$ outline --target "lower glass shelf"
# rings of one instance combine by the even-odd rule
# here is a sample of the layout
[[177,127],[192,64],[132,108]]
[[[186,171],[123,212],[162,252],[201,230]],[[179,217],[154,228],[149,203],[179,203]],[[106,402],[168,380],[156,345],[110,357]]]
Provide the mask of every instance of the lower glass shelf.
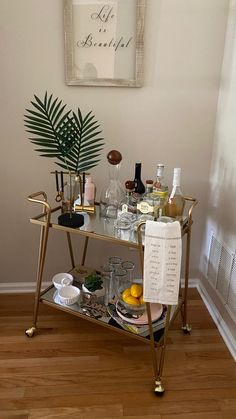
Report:
[[[68,306],[60,302],[57,289],[52,285],[50,288],[44,291],[41,295],[40,301],[45,304],[58,308],[71,314],[110,328],[138,339],[149,343],[149,325],[147,324],[140,325],[131,323],[126,321],[119,316],[116,309],[116,302],[112,301],[106,306],[103,301],[103,297],[97,297],[93,295],[81,292],[82,297],[80,299],[78,303]],[[164,331],[167,310],[165,306],[163,306],[163,311],[159,319],[153,321],[153,329],[155,342],[158,344],[163,335]],[[81,284],[74,281],[73,285],[81,289]],[[173,314],[174,310],[172,310]]]

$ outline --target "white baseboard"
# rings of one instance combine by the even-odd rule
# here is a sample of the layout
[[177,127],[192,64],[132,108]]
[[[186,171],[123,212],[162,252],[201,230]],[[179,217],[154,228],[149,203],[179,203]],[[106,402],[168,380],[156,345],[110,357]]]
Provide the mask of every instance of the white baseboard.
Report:
[[236,361],[236,340],[234,336],[232,334],[227,324],[217,308],[209,294],[201,281],[199,281],[196,287],[208,311],[216,325],[220,334],[224,341],[227,347],[235,361]]
[[[0,283],[0,294],[7,293],[17,293],[15,294],[22,293],[31,293],[35,292],[36,287],[36,283],[34,282],[17,282],[13,283]],[[43,282],[42,285],[42,289],[44,289],[50,285],[50,283],[48,282]]]
[[[35,291],[36,287],[36,283],[34,282],[12,282],[10,283],[0,283],[0,294],[5,293],[31,293]],[[189,287],[192,288],[197,287],[198,283],[199,285],[199,280],[197,279],[190,279],[189,282]],[[52,283],[48,282],[43,282],[42,285],[42,289],[44,289],[50,285]],[[181,280],[182,285],[184,284],[183,280]]]

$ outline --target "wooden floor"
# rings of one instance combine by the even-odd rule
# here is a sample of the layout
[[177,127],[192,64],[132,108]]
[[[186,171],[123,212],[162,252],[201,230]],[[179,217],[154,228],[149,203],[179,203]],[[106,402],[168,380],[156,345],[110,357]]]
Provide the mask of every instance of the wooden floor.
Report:
[[153,393],[153,374],[149,346],[134,339],[130,339],[122,335],[59,311],[40,304],[39,331],[33,338],[27,338],[24,333],[25,329],[32,325],[33,295],[0,295],[0,419],[94,418],[115,419],[121,418],[132,419],[220,419],[236,419],[236,366],[196,290],[190,290],[189,320],[193,327],[191,335],[184,335],[180,329],[180,320],[176,319],[169,336],[163,378],[166,391],[161,398]]

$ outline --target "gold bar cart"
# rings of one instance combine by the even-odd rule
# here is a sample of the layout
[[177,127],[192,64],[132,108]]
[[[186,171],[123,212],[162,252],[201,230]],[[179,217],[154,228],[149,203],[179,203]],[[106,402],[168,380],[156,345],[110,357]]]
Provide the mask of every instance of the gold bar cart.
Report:
[[[138,335],[129,330],[125,330],[100,319],[86,316],[79,305],[65,306],[58,303],[54,298],[56,290],[53,285],[42,291],[42,282],[49,232],[53,229],[66,233],[72,268],[71,273],[86,271],[85,263],[89,240],[90,238],[117,244],[131,248],[135,248],[139,251],[142,273],[143,271],[143,240],[141,228],[143,223],[139,224],[137,232],[131,231],[126,231],[122,236],[114,226],[114,220],[106,219],[100,217],[98,204],[94,213],[90,214],[85,214],[85,222],[83,226],[79,228],[66,227],[58,224],[58,215],[60,215],[62,210],[61,205],[52,209],[48,202],[46,193],[42,191],[29,195],[28,201],[42,205],[42,213],[30,219],[30,222],[40,226],[40,238],[38,259],[37,274],[33,320],[33,325],[25,332],[28,337],[33,337],[36,331],[39,305],[40,302],[95,323],[101,325],[149,344],[152,356],[154,376],[154,392],[158,395],[163,394],[165,390],[162,381],[162,377],[165,355],[166,344],[169,326],[180,311],[182,318],[182,328],[184,333],[190,333],[191,327],[187,322],[187,312],[189,269],[191,230],[193,222],[192,215],[193,209],[198,202],[195,198],[189,197],[184,197],[188,211],[187,215],[182,219],[182,237],[186,236],[186,248],[184,257],[185,273],[184,287],[180,288],[179,297],[179,301],[176,307],[167,306],[165,325],[156,334],[153,330],[150,303],[146,303],[149,328],[149,336]],[[71,234],[78,234],[84,237],[84,243],[81,264],[77,268],[75,261],[71,238]]]

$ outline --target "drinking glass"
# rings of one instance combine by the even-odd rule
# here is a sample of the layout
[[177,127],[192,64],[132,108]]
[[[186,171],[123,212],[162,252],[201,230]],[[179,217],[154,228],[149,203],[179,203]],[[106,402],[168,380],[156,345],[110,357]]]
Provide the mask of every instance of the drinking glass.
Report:
[[109,302],[110,301],[111,301],[114,296],[113,277],[113,270],[114,270],[111,264],[110,263],[106,263],[100,268],[102,268],[102,272],[101,272],[105,285],[105,295],[104,304],[107,306]]
[[134,266],[135,266],[133,262],[129,261],[125,261],[123,262],[122,262],[121,266],[122,268],[127,270],[129,274],[129,278],[132,283],[133,276],[133,274]]

